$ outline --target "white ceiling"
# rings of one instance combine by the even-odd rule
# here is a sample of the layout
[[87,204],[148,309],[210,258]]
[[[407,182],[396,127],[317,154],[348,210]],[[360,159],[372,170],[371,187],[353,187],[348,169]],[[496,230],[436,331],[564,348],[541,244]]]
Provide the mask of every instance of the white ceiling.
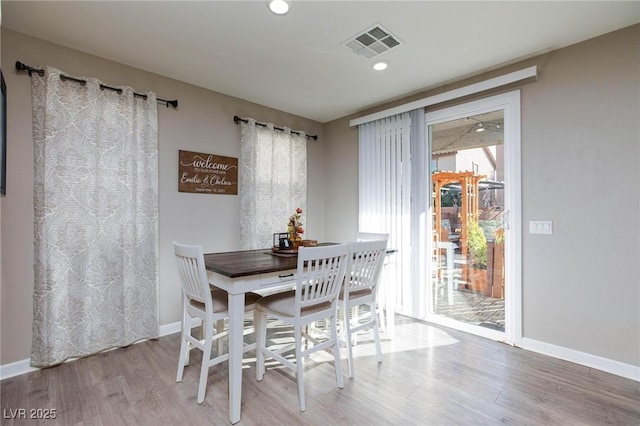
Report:
[[[276,16],[270,13],[264,1],[209,1],[187,2],[124,1],[41,2],[1,0],[3,27],[138,68],[321,122],[326,122],[380,104],[578,42],[640,22],[640,1],[461,2],[407,1],[294,1],[288,15]],[[341,43],[378,22],[398,37],[404,44],[380,55],[391,64],[385,72],[372,71],[371,61],[355,54]],[[180,97],[179,93],[162,95]]]

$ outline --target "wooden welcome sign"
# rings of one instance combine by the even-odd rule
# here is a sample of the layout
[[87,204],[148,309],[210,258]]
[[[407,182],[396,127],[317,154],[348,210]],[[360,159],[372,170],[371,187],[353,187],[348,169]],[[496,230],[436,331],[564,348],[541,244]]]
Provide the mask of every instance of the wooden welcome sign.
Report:
[[237,195],[238,191],[238,159],[236,158],[179,150],[179,170],[178,177],[179,183],[178,188],[179,192]]

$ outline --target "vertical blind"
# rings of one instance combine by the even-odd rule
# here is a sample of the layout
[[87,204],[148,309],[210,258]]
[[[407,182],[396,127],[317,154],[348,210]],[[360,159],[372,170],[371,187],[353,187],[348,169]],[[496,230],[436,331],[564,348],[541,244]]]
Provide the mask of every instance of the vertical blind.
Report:
[[362,232],[389,233],[389,248],[399,249],[396,260],[397,264],[395,273],[396,303],[402,312],[409,306],[412,297],[411,280],[411,165],[410,142],[411,117],[408,112],[360,125],[359,130],[359,230]]

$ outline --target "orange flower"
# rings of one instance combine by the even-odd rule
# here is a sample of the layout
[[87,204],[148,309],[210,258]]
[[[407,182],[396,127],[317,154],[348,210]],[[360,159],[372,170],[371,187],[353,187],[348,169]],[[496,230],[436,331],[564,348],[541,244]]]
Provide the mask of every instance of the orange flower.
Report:
[[299,207],[295,209],[295,214],[290,217],[287,227],[287,232],[289,235],[289,240],[296,241],[301,239],[300,235],[304,233],[304,229],[302,225],[304,225],[300,221],[301,213],[304,211]]

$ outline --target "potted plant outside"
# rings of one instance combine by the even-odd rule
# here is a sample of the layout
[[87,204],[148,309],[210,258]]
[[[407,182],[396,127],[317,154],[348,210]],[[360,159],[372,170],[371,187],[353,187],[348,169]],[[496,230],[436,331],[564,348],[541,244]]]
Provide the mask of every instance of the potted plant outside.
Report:
[[467,230],[467,241],[470,257],[471,268],[468,269],[468,278],[469,288],[474,291],[484,292],[486,287],[487,248],[487,240],[482,230],[477,221],[470,221]]

